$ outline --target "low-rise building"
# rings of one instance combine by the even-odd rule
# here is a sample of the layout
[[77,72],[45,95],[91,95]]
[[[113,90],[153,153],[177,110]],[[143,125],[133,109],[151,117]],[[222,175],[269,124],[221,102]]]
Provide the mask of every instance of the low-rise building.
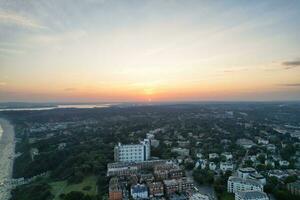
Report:
[[295,181],[297,182],[288,183],[287,186],[288,190],[294,195],[300,195],[300,181]]
[[165,180],[163,181],[164,185],[164,188],[167,195],[174,194],[172,193],[179,192],[184,192],[188,190],[192,190],[194,186],[194,182],[190,179],[186,178],[181,178],[183,179],[177,179]]
[[247,149],[248,149],[255,145],[255,143],[251,140],[243,138],[242,139],[238,139],[236,143],[238,144],[236,145],[239,145]]
[[266,178],[260,174],[258,173],[252,173],[254,174],[250,174],[248,178],[251,179],[259,181],[261,184],[265,185],[266,183]]
[[256,171],[254,168],[250,167],[245,167],[247,168],[239,168],[238,171],[238,177],[245,179],[248,178],[249,175],[257,172]]
[[287,173],[281,170],[271,170],[268,172],[268,176],[273,177],[275,177],[279,179],[283,179],[287,177],[289,175]]
[[289,161],[284,160],[280,160],[279,163],[280,166],[283,167],[288,167],[290,163],[289,162]]
[[236,192],[235,195],[235,200],[269,200],[268,195],[265,193],[261,191],[244,191],[240,192]]
[[229,171],[233,171],[234,170],[234,166],[232,162],[226,161],[228,162],[221,162],[220,165],[220,170],[223,172]]
[[209,169],[213,171],[216,170],[217,166],[214,162],[210,162],[209,165]]
[[241,191],[263,191],[263,185],[259,182],[255,180],[249,179],[244,179],[239,177],[231,176],[230,176],[227,183],[227,191],[230,193],[235,193]]
[[122,200],[122,190],[123,192],[121,185],[120,185],[117,177],[113,177],[109,182],[109,200]]
[[147,199],[148,197],[148,189],[146,185],[142,184],[137,184],[132,186],[130,192],[131,190],[131,195],[133,199]]
[[149,196],[152,197],[159,197],[164,195],[164,187],[162,183],[163,182],[152,182],[154,183],[150,183],[148,184],[149,192]]
[[190,150],[185,148],[180,148],[174,147],[176,148],[172,148],[171,151],[171,152],[176,153],[181,156],[189,156]]
[[225,152],[221,154],[223,156],[227,159],[225,160],[229,160],[233,159],[233,154],[232,156],[231,152]]
[[215,153],[210,153],[209,155],[209,159],[212,159],[219,158],[219,154]]

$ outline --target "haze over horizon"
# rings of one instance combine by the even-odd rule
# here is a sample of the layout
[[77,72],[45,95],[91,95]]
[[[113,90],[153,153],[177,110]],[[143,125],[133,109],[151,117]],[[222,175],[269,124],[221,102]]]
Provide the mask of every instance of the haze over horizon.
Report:
[[300,1],[295,0],[285,1],[268,0],[264,1],[182,1],[176,0],[154,1],[132,1],[96,0],[80,1],[62,0],[46,1],[0,0],[0,102],[15,101],[40,102],[55,102],[146,101],[251,101],[300,100]]

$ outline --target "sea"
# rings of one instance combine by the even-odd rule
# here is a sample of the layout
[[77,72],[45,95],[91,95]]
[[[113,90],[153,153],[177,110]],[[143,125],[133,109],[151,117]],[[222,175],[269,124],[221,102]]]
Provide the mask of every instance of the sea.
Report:
[[112,104],[61,104],[63,105],[59,105],[50,107],[36,107],[32,108],[28,107],[20,108],[4,108],[0,109],[0,111],[16,111],[33,110],[48,110],[55,109],[72,108],[103,108],[112,106]]

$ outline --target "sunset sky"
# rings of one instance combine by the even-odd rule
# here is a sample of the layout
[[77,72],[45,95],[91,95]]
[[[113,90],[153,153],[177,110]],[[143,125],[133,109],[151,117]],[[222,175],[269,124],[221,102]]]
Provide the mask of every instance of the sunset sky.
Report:
[[85,0],[0,0],[0,101],[33,101],[37,102],[66,101],[72,102],[121,101],[227,101],[300,100],[300,0],[241,1],[161,0]]

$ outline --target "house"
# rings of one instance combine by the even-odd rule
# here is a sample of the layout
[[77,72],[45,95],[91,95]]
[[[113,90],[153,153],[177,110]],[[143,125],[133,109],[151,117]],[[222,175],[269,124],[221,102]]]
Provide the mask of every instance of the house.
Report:
[[240,192],[236,192],[235,195],[235,200],[269,200],[268,196],[265,192],[259,191],[242,191]]
[[208,161],[205,159],[200,159],[196,162],[195,167],[196,168],[200,167],[201,169],[205,169],[207,167]]
[[219,155],[216,153],[210,153],[209,155],[209,159],[212,159],[219,158]]
[[30,152],[31,156],[31,159],[34,160],[35,156],[39,155],[39,150],[36,148],[31,148]]
[[152,197],[159,197],[164,195],[164,187],[162,183],[163,182],[153,182],[148,184],[149,192],[149,196]]
[[275,177],[279,179],[282,179],[287,177],[288,175],[288,174],[281,170],[271,170],[268,172],[268,176],[271,177]]
[[248,149],[255,145],[255,143],[251,140],[243,138],[242,139],[238,139],[236,143],[236,144],[241,146],[247,149]]
[[273,144],[270,144],[266,145],[267,150],[273,152],[277,151],[276,150],[276,146]]
[[233,159],[233,155],[229,152],[225,152],[221,154],[223,156],[227,159],[225,160],[229,160]]
[[268,165],[274,167],[275,167],[275,162],[271,160],[265,160],[265,165],[267,166]]
[[287,167],[291,164],[287,161],[285,160],[280,160],[279,163],[280,166],[283,167]]
[[118,178],[117,177],[113,177],[109,182],[109,200],[122,200],[122,195],[123,197],[122,193],[123,191],[120,183],[119,182]]
[[133,199],[147,199],[148,197],[148,189],[146,185],[144,184],[137,184],[132,186],[131,187],[131,195]]
[[225,162],[221,162],[220,165],[220,169],[223,173],[227,171],[233,171],[234,170],[234,166],[232,162],[227,161]]
[[198,153],[197,152],[196,157],[200,159],[204,157],[202,153]]
[[187,178],[183,178],[179,179],[175,179],[165,180],[163,181],[164,185],[164,189],[167,195],[170,195],[177,192],[185,192],[189,190],[192,190],[194,186],[194,184],[192,180]]
[[178,147],[180,148],[174,147],[176,148],[172,148],[171,151],[171,152],[176,153],[181,156],[189,156],[190,151],[188,150],[190,149],[182,148]]
[[62,150],[66,147],[66,143],[59,143],[58,148],[58,150]]
[[210,162],[209,165],[209,169],[213,171],[216,170],[217,166],[214,162]]
[[259,138],[258,140],[258,144],[265,144],[263,145],[269,144],[269,141],[266,139]]

